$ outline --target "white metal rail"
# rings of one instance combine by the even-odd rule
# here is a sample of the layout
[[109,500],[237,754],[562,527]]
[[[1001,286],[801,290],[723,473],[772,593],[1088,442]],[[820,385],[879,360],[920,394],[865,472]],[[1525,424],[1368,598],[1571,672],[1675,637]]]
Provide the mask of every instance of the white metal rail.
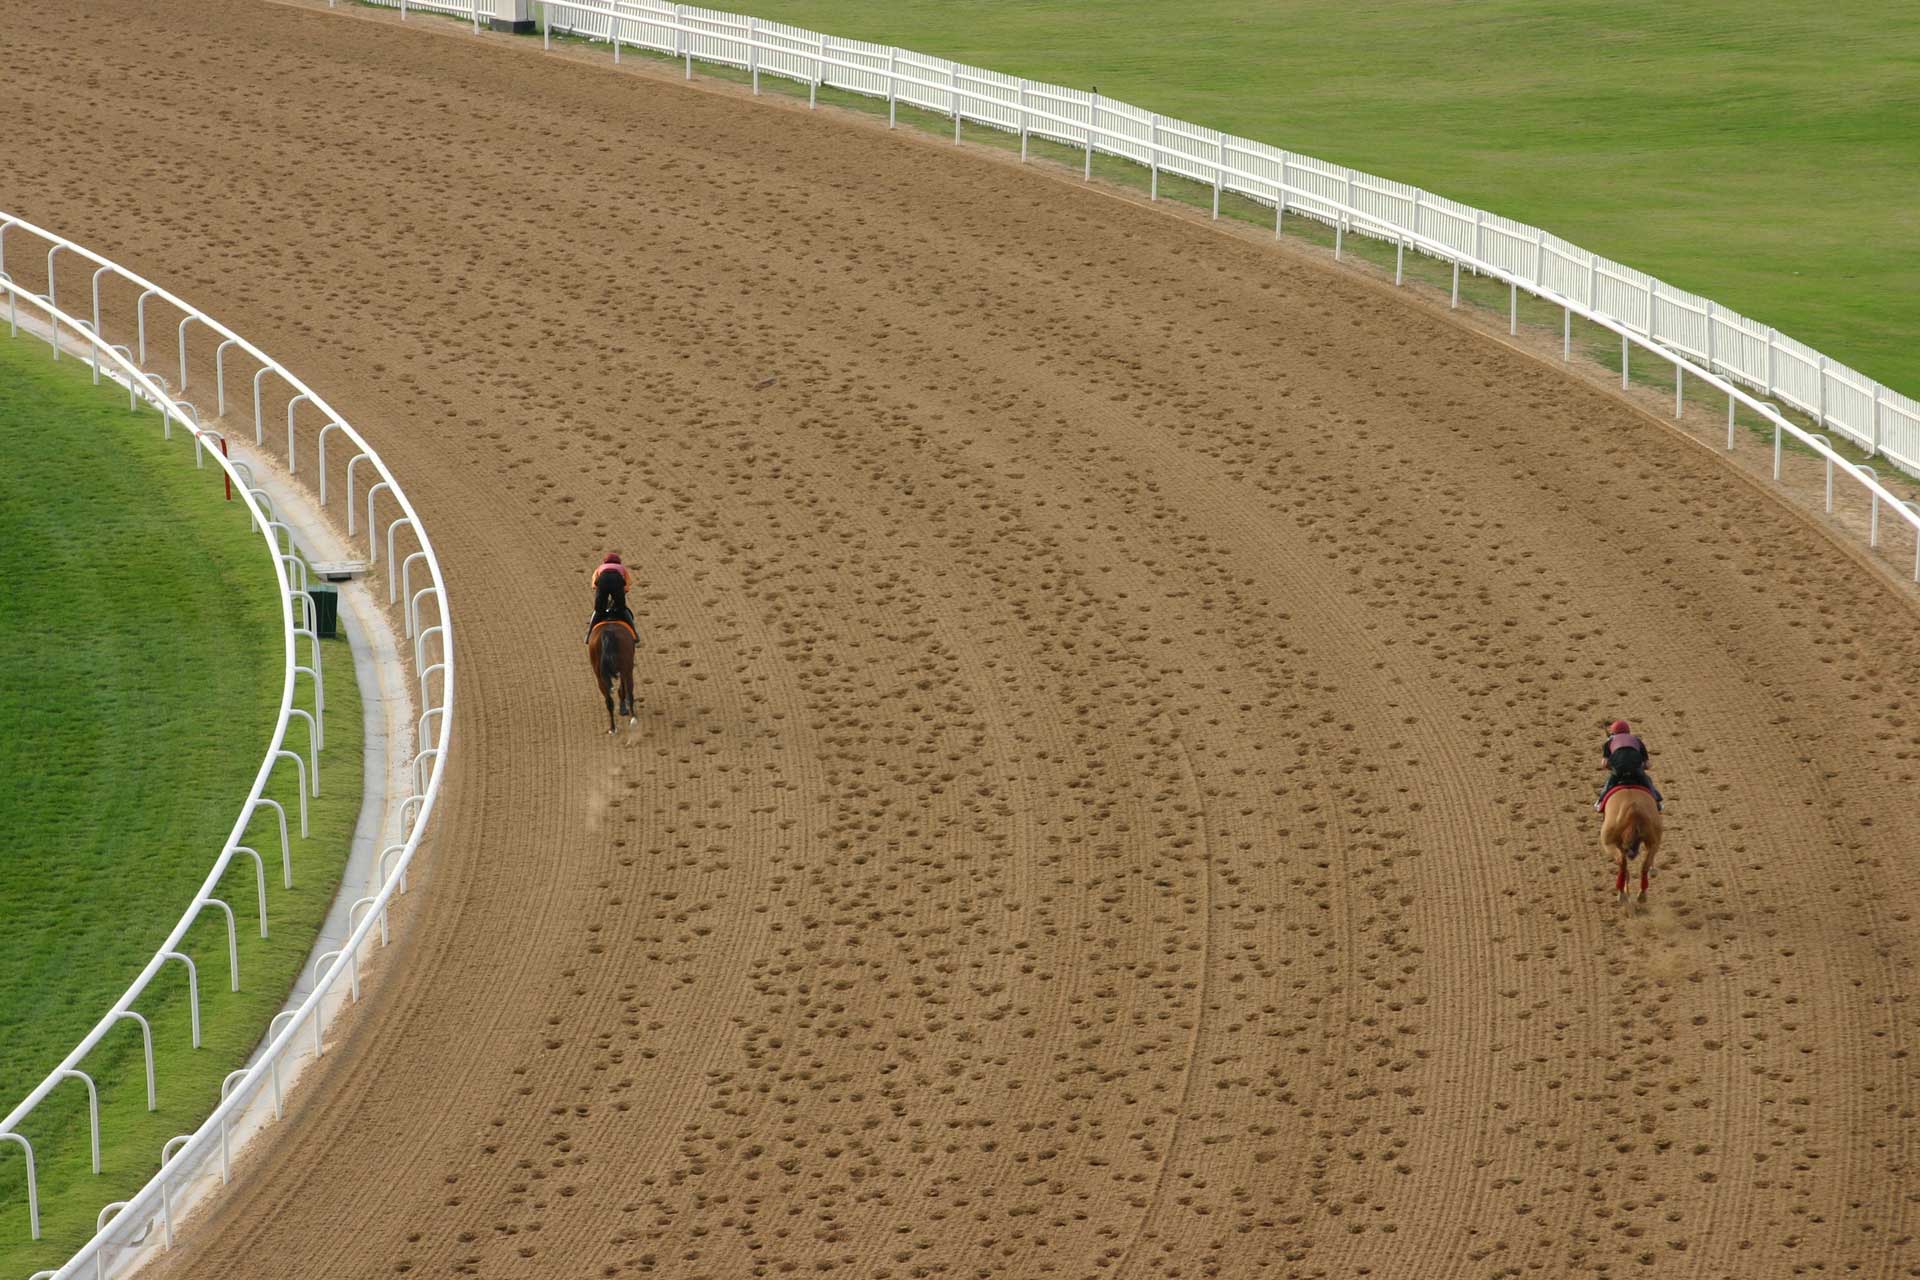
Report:
[[[641,49],[681,59],[689,76],[696,60],[746,70],[757,93],[761,75],[807,84],[811,101],[822,86],[888,101],[890,122],[900,103],[951,117],[957,140],[964,122],[1019,135],[1044,138],[1081,149],[1087,174],[1097,153],[1126,159],[1147,168],[1155,197],[1162,172],[1209,186],[1216,218],[1223,194],[1241,195],[1274,208],[1276,233],[1288,212],[1400,246],[1494,277],[1620,332],[1665,358],[1676,357],[1813,417],[1819,431],[1831,431],[1920,474],[1920,404],[1764,324],[1533,227],[1400,183],[1155,113],[1097,94],[1028,80],[906,50],[827,35],[746,15],[649,0],[547,0],[543,7],[544,39],[562,34],[609,42],[617,61],[622,48]],[[433,0],[437,10],[480,18],[486,0]]]
[[[443,572],[420,517],[392,471],[360,434],[316,392],[248,340],[158,285],[53,232],[0,211],[0,278],[12,313],[22,306],[38,310],[89,343],[97,361],[120,372],[139,393],[193,432],[197,443],[220,433],[201,424],[194,406],[174,398],[163,377],[143,371],[150,299],[179,316],[175,329],[180,387],[188,383],[190,337],[213,342],[219,412],[226,413],[229,351],[238,351],[258,365],[250,383],[256,442],[265,447],[269,381],[286,392],[287,468],[298,470],[296,412],[303,403],[325,423],[305,439],[319,465],[321,506],[326,507],[325,453],[328,436],[337,430],[351,446],[343,500],[350,536],[360,513],[366,516],[369,560],[384,567],[390,605],[402,605],[420,682],[421,713],[399,840],[380,851],[367,893],[353,908],[357,923],[340,949],[318,959],[310,988],[297,1006],[277,1017],[253,1066],[227,1077],[220,1104],[195,1132],[168,1141],[157,1173],[130,1199],[107,1206],[95,1235],[54,1274],[61,1278],[105,1270],[113,1250],[145,1235],[157,1218],[171,1245],[175,1194],[215,1161],[223,1183],[231,1176],[229,1130],[239,1113],[270,1091],[276,1118],[283,1114],[282,1065],[308,1041],[316,1057],[325,1050],[326,1001],[346,974],[354,1000],[359,995],[359,957],[376,929],[385,942],[389,901],[406,887],[407,871],[428,828],[444,782],[454,721],[455,643]],[[229,472],[275,549],[275,564],[286,603],[288,680],[298,668],[291,600],[303,599],[303,621],[311,628],[311,599],[287,577],[289,568],[304,576],[304,563],[283,553],[274,521],[246,467],[208,449]],[[136,289],[137,353],[103,337],[101,283],[108,276]],[[92,265],[92,320],[76,318],[59,307],[56,270],[63,254]],[[33,295],[6,276],[6,253],[28,239],[47,259],[48,297]],[[263,866],[259,852],[238,843],[255,808],[278,805],[256,793],[191,913],[216,903],[208,894],[236,854]],[[150,1032],[141,1016],[128,1008],[133,990],[58,1069],[69,1072],[110,1028],[127,1019],[138,1022],[147,1038],[149,1103],[154,1102]],[[0,1123],[0,1150],[27,1142],[10,1131],[67,1074],[55,1074]],[[292,704],[289,683],[268,764],[291,755],[281,747]],[[192,963],[177,949],[178,935],[151,962],[142,984],[169,961]],[[354,493],[354,474],[362,463],[372,470],[364,496]],[[279,812],[284,869],[290,874],[285,813]],[[382,493],[399,514],[381,524]],[[29,1185],[31,1213],[37,1237],[37,1189]],[[404,553],[398,537],[404,527],[415,545]],[[428,581],[414,589],[416,565]]]
[[[1870,546],[1879,544],[1883,508],[1914,533],[1914,580],[1920,583],[1920,510],[1885,489],[1872,466],[1852,463],[1833,449],[1828,436],[1796,426],[1773,404],[1741,388],[1757,388],[1813,415],[1821,424],[1910,470],[1920,470],[1920,404],[1879,386],[1764,326],[1526,226],[1409,187],[1158,115],[1097,95],[1029,81],[907,51],[838,38],[745,16],[647,0],[546,0],[542,13],[543,41],[549,49],[555,32],[609,42],[617,60],[624,45],[680,58],[689,77],[696,59],[746,69],[757,93],[763,73],[809,84],[810,104],[822,85],[887,100],[891,125],[900,102],[951,116],[956,142],[966,120],[1020,135],[1024,159],[1030,135],[1081,147],[1085,177],[1097,152],[1147,166],[1155,199],[1162,170],[1211,186],[1216,219],[1222,193],[1240,194],[1274,209],[1276,236],[1290,211],[1334,228],[1337,258],[1350,231],[1396,246],[1396,284],[1402,281],[1407,250],[1451,263],[1456,306],[1462,269],[1509,285],[1509,332],[1516,330],[1521,291],[1563,309],[1563,359],[1571,356],[1571,318],[1576,315],[1620,337],[1623,389],[1628,383],[1632,347],[1667,361],[1674,369],[1676,418],[1683,411],[1685,379],[1691,375],[1728,398],[1727,450],[1735,448],[1735,409],[1742,404],[1774,428],[1773,478],[1781,476],[1783,440],[1793,438],[1825,463],[1829,512],[1836,469],[1868,492]],[[1847,404],[1871,406],[1864,426],[1846,413]],[[1813,382],[1791,372],[1797,366],[1817,371]]]
[[[23,307],[45,324],[54,358],[58,360],[62,343],[69,335],[88,345],[94,380],[98,384],[103,366],[129,389],[129,410],[138,410],[141,399],[158,409],[169,433],[176,422],[194,435],[199,463],[210,455],[235,484],[267,548],[277,585],[283,636],[283,679],[279,706],[268,745],[238,817],[211,868],[176,925],[124,993],[63,1060],[0,1121],[0,1139],[20,1148],[26,1161],[30,1233],[35,1240],[40,1236],[35,1154],[29,1140],[15,1130],[62,1083],[71,1079],[86,1086],[94,1172],[100,1172],[100,1115],[95,1081],[79,1066],[91,1051],[122,1022],[133,1021],[140,1029],[146,1061],[149,1110],[157,1108],[150,1025],[131,1007],[168,963],[178,961],[187,969],[192,1037],[196,1048],[200,1042],[199,979],[192,960],[182,950],[185,937],[207,907],[217,908],[227,918],[232,985],[239,989],[238,951],[230,905],[213,895],[242,845],[248,827],[264,805],[277,805],[263,794],[275,766],[281,759],[301,760],[283,747],[292,714],[297,664],[298,639],[303,629],[295,626],[292,604],[296,597],[279,537],[243,474],[217,447],[199,448],[205,433],[191,411],[118,349],[108,344],[89,323],[67,315],[45,298],[28,292],[0,271],[0,290],[8,299],[10,329],[17,338],[18,311]],[[300,780],[304,832],[306,774],[303,765]],[[283,860],[292,865],[281,816]]]

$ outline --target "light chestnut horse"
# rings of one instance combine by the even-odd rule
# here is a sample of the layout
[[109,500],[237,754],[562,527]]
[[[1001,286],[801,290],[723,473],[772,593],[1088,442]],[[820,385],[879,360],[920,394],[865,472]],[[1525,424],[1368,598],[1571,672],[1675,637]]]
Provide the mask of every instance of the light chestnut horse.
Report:
[[1627,885],[1629,863],[1638,855],[1642,855],[1638,901],[1645,902],[1649,879],[1663,839],[1664,825],[1653,796],[1638,787],[1618,787],[1606,799],[1603,813],[1602,836],[1603,847],[1613,858],[1616,869],[1616,888],[1620,904],[1627,905],[1629,901]]

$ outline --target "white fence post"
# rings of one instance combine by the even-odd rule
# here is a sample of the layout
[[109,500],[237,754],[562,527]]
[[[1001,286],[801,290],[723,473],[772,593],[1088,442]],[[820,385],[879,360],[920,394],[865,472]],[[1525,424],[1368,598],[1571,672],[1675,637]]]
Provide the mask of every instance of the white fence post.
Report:
[[81,1080],[87,1090],[90,1127],[92,1172],[98,1175],[101,1171],[99,1098],[96,1085],[87,1073],[76,1069],[66,1069],[61,1072],[62,1077]]
[[1091,96],[1089,102],[1088,121],[1085,129],[1084,150],[1083,181],[1090,181],[1095,132],[1098,118],[1098,94]]
[[10,1133],[0,1133],[0,1141],[8,1141],[16,1143],[24,1149],[27,1173],[26,1179],[30,1219],[30,1234],[33,1241],[41,1238],[34,1150],[29,1141],[22,1135]]
[[187,969],[189,983],[191,1038],[193,1048],[201,1047],[201,1038],[197,976],[197,969],[191,958],[178,951],[167,951],[161,953],[163,959],[180,961]]
[[1217,220],[1220,215],[1220,206],[1226,155],[1225,133],[1220,133],[1217,138],[1216,172],[1212,195],[1212,219]]
[[1280,186],[1276,204],[1275,235],[1276,239],[1281,238],[1284,215],[1287,205],[1287,194],[1289,154],[1283,150],[1280,155]]
[[1159,117],[1156,113],[1149,116],[1150,201],[1157,201],[1159,169],[1158,127]]

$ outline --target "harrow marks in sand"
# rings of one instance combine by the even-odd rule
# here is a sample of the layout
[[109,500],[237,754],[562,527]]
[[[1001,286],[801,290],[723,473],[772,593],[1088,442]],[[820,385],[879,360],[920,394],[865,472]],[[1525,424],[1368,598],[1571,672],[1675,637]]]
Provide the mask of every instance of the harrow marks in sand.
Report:
[[[612,1276],[1452,1275],[1905,1273],[1913,1224],[1912,949],[1916,656],[1912,617],[1887,614],[1889,591],[1793,516],[1631,410],[1350,275],[979,154],[632,69],[618,75],[455,29],[234,0],[171,6],[55,0],[8,34],[3,129],[9,202],[205,299],[327,388],[406,478],[468,611],[465,738],[417,919],[358,1031],[174,1264],[173,1274]],[[1588,809],[1598,725],[1624,713],[1652,734],[1672,825],[1655,905],[1622,923]],[[639,566],[641,722],[612,740],[578,655],[581,568],[611,546]]]

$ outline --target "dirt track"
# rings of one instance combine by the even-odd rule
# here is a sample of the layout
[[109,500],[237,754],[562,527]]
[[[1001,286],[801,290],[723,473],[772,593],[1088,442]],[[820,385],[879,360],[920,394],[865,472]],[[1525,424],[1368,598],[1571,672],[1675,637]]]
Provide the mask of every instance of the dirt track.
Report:
[[[969,150],[651,73],[596,71],[504,39],[238,0],[165,6],[53,0],[6,34],[0,202],[168,282],[284,358],[353,418],[404,478],[442,549],[463,633],[459,764],[402,954],[261,1168],[190,1238],[170,1273],[195,1276],[1345,1276],[1914,1274],[1915,956],[1919,644],[1902,598],[1709,456],[1622,404],[1350,275]],[[1669,862],[1640,921],[1616,916],[1589,803],[1599,723],[1617,713],[1645,723],[1670,800]],[[636,734],[606,740],[579,650],[586,566],[609,545],[640,566],[644,711]]]

